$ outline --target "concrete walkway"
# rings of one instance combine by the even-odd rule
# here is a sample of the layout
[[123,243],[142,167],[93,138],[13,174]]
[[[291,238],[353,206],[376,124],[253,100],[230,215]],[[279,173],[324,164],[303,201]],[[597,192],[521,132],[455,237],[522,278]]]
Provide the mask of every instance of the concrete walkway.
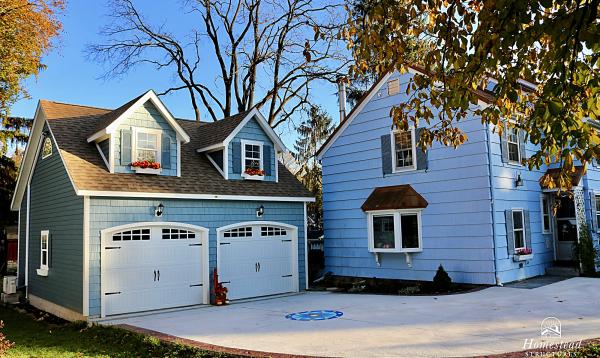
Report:
[[[113,320],[103,324],[127,324],[214,345],[258,351],[305,355],[356,357],[412,357],[469,356],[493,354],[523,350],[526,338],[538,343],[543,341],[540,335],[540,324],[545,317],[554,316],[562,321],[562,338],[543,338],[550,342],[571,341],[600,337],[600,279],[584,278],[573,278],[534,289],[523,289],[504,287],[494,287],[471,293],[443,296],[394,296],[326,293],[316,292],[236,304],[225,307],[206,307]],[[320,309],[338,310],[343,312],[343,317],[324,321],[294,321],[284,318],[287,313]]]

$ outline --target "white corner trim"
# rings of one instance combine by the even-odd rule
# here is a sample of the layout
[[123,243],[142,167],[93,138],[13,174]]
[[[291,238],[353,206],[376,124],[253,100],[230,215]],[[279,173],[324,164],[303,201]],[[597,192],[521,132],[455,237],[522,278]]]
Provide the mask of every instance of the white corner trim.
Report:
[[315,197],[296,197],[274,196],[262,196],[240,195],[228,195],[206,194],[194,194],[172,193],[135,192],[115,191],[104,191],[80,190],[75,193],[80,196],[117,197],[140,198],[162,198],[187,199],[210,200],[224,200],[247,201],[266,201],[289,202],[315,202]]
[[[100,154],[100,155],[104,162],[107,167],[107,168],[110,172],[110,164],[109,162],[102,151],[100,147],[98,142],[95,142],[95,144]],[[109,140],[109,146],[110,144],[110,138]]]
[[177,143],[177,154],[176,152],[177,158],[177,176],[180,177],[181,177],[181,142],[178,138]]
[[20,277],[21,273],[20,270],[20,266],[21,262],[20,255],[21,254],[20,249],[21,243],[20,245],[21,235],[20,237],[21,231],[21,210],[18,211],[17,238],[17,287]]
[[309,285],[308,262],[308,231],[307,210],[307,204],[305,201],[303,205],[304,213],[304,248],[305,264],[304,262],[305,268],[305,289],[307,289],[308,291]]
[[91,142],[96,140],[107,134],[113,133],[117,129],[121,122],[127,118],[142,105],[149,100],[155,105],[163,117],[168,121],[171,126],[183,140],[186,144],[190,141],[190,137],[177,122],[173,116],[153,90],[149,90],[116,119],[109,125],[105,128],[95,133],[91,136],[87,138],[87,142]]
[[372,88],[363,101],[360,102],[356,108],[352,110],[350,116],[345,119],[340,125],[339,129],[322,149],[317,157],[317,159],[321,160],[325,154],[337,139],[347,128],[356,117],[380,90],[387,81],[392,74],[393,73],[389,72],[382,77],[377,85]]
[[215,168],[221,175],[224,178],[226,178],[226,176],[224,172],[217,164],[209,155],[209,153],[205,153],[205,155],[207,158]]
[[89,196],[84,196],[83,226],[83,292],[82,298],[83,296],[82,310],[83,316],[89,316],[89,235],[90,213],[90,200]]
[[28,182],[26,191],[27,197],[27,201],[26,199],[27,205],[26,217],[25,238],[25,276],[26,296],[27,298],[28,291],[29,269],[29,248],[30,226],[30,201],[31,203],[30,196],[30,186]]

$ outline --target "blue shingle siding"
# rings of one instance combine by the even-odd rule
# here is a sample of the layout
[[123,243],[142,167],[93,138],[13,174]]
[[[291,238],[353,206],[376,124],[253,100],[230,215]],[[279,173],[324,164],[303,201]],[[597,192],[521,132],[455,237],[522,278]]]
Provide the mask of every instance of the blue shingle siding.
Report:
[[121,163],[121,130],[129,130],[133,127],[157,129],[162,129],[162,136],[168,135],[171,138],[170,143],[170,163],[169,168],[163,168],[160,175],[177,176],[177,138],[176,133],[151,102],[147,102],[135,111],[129,118],[122,122],[119,127],[112,136],[114,148],[115,173],[134,173],[127,163]]
[[[56,147],[53,142],[53,154],[45,159],[38,157],[31,183],[29,257],[29,293],[78,312],[82,312],[83,292],[82,284],[83,254],[83,198],[76,195]],[[36,272],[40,265],[40,232],[48,229],[50,233],[49,272],[47,277],[38,276]]]
[[[401,77],[401,94],[388,96],[385,84],[335,141],[323,157],[323,187],[326,269],[337,275],[422,280],[432,280],[438,267],[441,263],[455,281],[487,284],[494,283],[494,251],[490,196],[490,183],[487,164],[486,130],[478,118],[469,118],[462,121],[462,129],[468,134],[469,142],[456,150],[436,144],[427,152],[427,169],[396,174],[383,169],[381,137],[390,133],[392,123],[389,115],[391,106],[406,100],[403,89],[408,77],[394,74],[392,78]],[[380,268],[376,264],[374,255],[368,251],[367,217],[360,207],[375,187],[390,186],[408,183],[430,203],[422,212],[423,252],[412,254],[413,268],[407,265],[405,255],[400,253],[380,253]]]
[[23,196],[19,213],[19,234],[18,243],[19,247],[18,252],[18,287],[21,287],[25,285],[25,259],[26,229],[27,202],[27,192],[26,190]]
[[[209,228],[209,245],[210,271],[216,266],[216,229],[223,226],[246,221],[256,221],[256,208],[263,204],[265,208],[264,221],[274,221],[293,225],[298,227],[298,251],[299,285],[301,290],[305,287],[304,246],[304,210],[303,203],[233,201],[197,200],[181,200],[175,199],[153,200],[113,198],[90,198],[90,316],[96,316],[100,314],[100,231],[115,226],[138,222],[157,221],[186,223]],[[154,217],[154,209],[160,202],[165,206],[164,213],[160,218]]]
[[[263,142],[263,145],[267,145],[271,146],[270,161],[269,163],[271,167],[270,171],[271,175],[265,175],[264,180],[267,181],[275,181],[275,166],[277,162],[275,156],[275,151],[273,147],[273,143],[263,130],[258,122],[253,118],[240,130],[231,142],[228,149],[228,156],[229,166],[228,165],[229,174],[228,179],[238,180],[243,178],[239,173],[234,173],[233,166],[233,149],[234,143],[239,143],[243,139]],[[265,170],[266,173],[269,173],[269,170]],[[242,147],[240,151],[244,151]],[[264,163],[267,164],[266,160]]]

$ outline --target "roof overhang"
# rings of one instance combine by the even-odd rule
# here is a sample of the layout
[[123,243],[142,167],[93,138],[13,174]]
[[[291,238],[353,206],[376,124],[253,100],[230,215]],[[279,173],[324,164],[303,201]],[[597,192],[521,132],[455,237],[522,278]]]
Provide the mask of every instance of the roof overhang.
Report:
[[380,187],[376,187],[360,208],[365,212],[385,210],[423,209],[428,206],[428,202],[416,191],[408,184],[394,186]]
[[248,122],[254,117],[268,137],[272,140],[277,151],[286,153],[287,149],[279,137],[268,123],[266,119],[256,107],[251,110],[248,113],[244,118],[231,132],[223,141],[206,147],[197,149],[197,152],[207,152],[225,148]]
[[102,139],[115,132],[118,127],[126,118],[130,117],[132,113],[145,103],[150,100],[175,131],[179,139],[185,143],[189,143],[190,137],[177,122],[173,116],[153,90],[150,90],[142,96],[124,112],[106,127],[98,131],[87,138],[88,142],[96,141]]
[[[544,185],[543,181],[545,177],[550,176],[554,179],[557,179],[561,171],[561,168],[549,168],[544,175],[540,178],[539,183],[541,188],[545,191],[554,191],[558,189],[553,188],[549,188],[545,185]],[[582,178],[585,174],[585,168],[582,166],[575,166],[574,171],[570,174],[571,184],[572,187],[578,187]]]

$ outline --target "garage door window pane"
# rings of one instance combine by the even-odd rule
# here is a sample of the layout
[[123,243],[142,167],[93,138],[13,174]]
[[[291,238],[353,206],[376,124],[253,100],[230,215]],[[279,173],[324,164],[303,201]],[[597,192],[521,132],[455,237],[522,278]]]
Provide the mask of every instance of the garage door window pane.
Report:
[[287,235],[287,234],[286,230],[278,227],[267,226],[263,226],[262,228],[261,226],[261,236],[283,236]]
[[387,215],[385,216],[377,216],[373,217],[373,222],[374,244],[375,248],[391,249],[395,248],[394,225],[394,215]]
[[252,227],[241,227],[239,228],[231,229],[226,231],[223,233],[224,237],[232,237],[230,238],[239,237],[251,237],[252,235]]
[[197,235],[193,232],[188,230],[183,229],[169,228],[163,228],[162,231],[162,239],[166,240],[167,239],[195,239]]
[[150,240],[150,228],[145,228],[143,229],[137,229],[125,231],[120,232],[113,234],[112,239],[114,241],[131,241]]

